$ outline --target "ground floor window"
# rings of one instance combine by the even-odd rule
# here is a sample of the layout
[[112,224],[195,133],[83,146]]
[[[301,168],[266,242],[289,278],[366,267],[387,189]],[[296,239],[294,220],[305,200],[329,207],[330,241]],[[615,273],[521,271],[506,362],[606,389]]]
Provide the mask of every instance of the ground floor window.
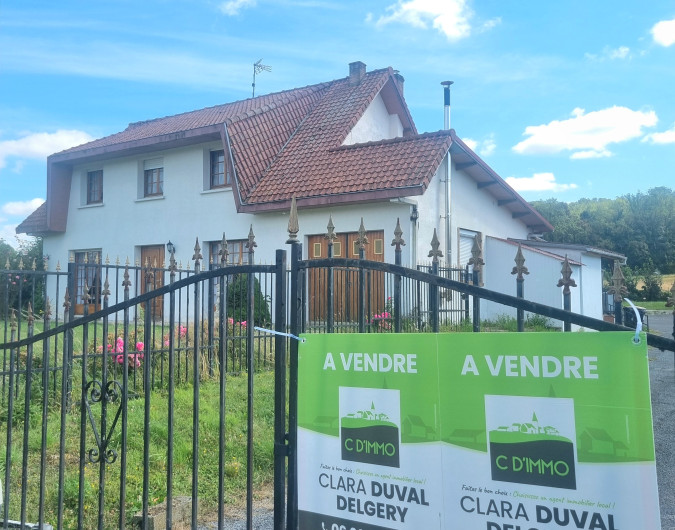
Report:
[[79,250],[74,252],[75,271],[75,314],[80,315],[84,313],[85,301],[85,294],[89,296],[88,301],[90,313],[101,308],[101,292],[102,288],[101,275],[101,250]]

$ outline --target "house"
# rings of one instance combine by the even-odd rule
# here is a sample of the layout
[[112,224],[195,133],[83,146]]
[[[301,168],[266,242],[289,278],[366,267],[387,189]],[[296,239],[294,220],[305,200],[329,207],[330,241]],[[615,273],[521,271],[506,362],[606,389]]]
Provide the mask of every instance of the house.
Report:
[[[124,131],[48,156],[47,201],[20,224],[16,231],[42,237],[51,268],[70,259],[78,263],[109,259],[162,265],[168,260],[167,243],[175,245],[178,258],[188,263],[198,236],[205,261],[217,261],[221,238],[226,233],[231,264],[245,262],[245,242],[251,226],[257,238],[256,261],[273,261],[274,250],[284,246],[291,199],[296,197],[305,258],[327,257],[326,226],[331,215],[338,235],[334,249],[335,257],[353,257],[359,253],[355,240],[361,217],[369,234],[368,259],[393,262],[394,250],[390,245],[398,217],[403,231],[403,265],[414,265],[427,258],[434,229],[438,235],[447,268],[466,266],[474,239],[529,240],[553,227],[462,141],[452,129],[419,134],[404,98],[404,78],[391,67],[367,72],[363,62],[350,63],[347,77],[176,115],[129,124]],[[101,282],[83,267],[77,279],[76,296],[81,298],[85,286]]]

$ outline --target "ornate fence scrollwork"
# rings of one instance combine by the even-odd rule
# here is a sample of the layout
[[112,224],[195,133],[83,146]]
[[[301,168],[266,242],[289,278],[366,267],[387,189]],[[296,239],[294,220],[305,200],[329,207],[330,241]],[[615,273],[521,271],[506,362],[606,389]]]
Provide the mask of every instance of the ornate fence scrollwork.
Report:
[[[123,393],[121,384],[115,380],[108,381],[104,388],[102,381],[93,380],[88,382],[85,388],[85,393],[86,397],[85,401],[90,424],[96,441],[96,447],[88,449],[88,461],[95,464],[100,462],[102,455],[107,464],[112,464],[117,460],[118,454],[115,449],[108,447],[122,410],[122,400],[126,399]],[[112,424],[107,432],[99,433],[97,422],[91,407],[92,404],[101,403],[102,408],[115,402],[119,402]]]

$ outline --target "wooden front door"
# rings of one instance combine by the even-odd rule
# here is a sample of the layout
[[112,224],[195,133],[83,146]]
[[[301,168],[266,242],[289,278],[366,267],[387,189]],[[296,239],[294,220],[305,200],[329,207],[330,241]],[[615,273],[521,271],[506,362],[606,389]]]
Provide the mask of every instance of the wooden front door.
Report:
[[[141,246],[141,294],[159,288],[163,286],[164,274],[163,268],[164,262],[164,245]],[[163,297],[153,298],[151,307],[153,320],[161,319],[163,314]],[[151,275],[145,275],[149,264]],[[148,310],[147,304],[144,304],[144,310]]]
[[[357,269],[335,268],[333,277],[334,322],[356,322],[358,318],[358,308],[360,293],[364,291],[367,320],[383,311],[386,301],[384,285],[384,273],[377,271],[366,271],[365,286],[359,285],[359,274]],[[309,312],[311,321],[324,321],[327,317],[327,292],[328,288],[327,273],[326,269],[312,269],[309,280]],[[359,253],[357,241],[358,232],[338,233],[333,248],[333,257],[358,259]],[[367,232],[368,243],[365,250],[365,259],[384,262],[384,230]],[[323,235],[308,236],[308,259],[328,258],[328,243]]]

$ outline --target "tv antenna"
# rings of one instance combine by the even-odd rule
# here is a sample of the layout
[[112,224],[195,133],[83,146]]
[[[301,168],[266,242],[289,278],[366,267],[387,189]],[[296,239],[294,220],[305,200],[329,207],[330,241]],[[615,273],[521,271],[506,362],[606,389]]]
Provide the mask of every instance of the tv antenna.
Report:
[[261,64],[262,58],[253,64],[253,74],[252,93],[252,97],[255,97],[255,85],[256,75],[264,71],[271,72],[271,66]]

